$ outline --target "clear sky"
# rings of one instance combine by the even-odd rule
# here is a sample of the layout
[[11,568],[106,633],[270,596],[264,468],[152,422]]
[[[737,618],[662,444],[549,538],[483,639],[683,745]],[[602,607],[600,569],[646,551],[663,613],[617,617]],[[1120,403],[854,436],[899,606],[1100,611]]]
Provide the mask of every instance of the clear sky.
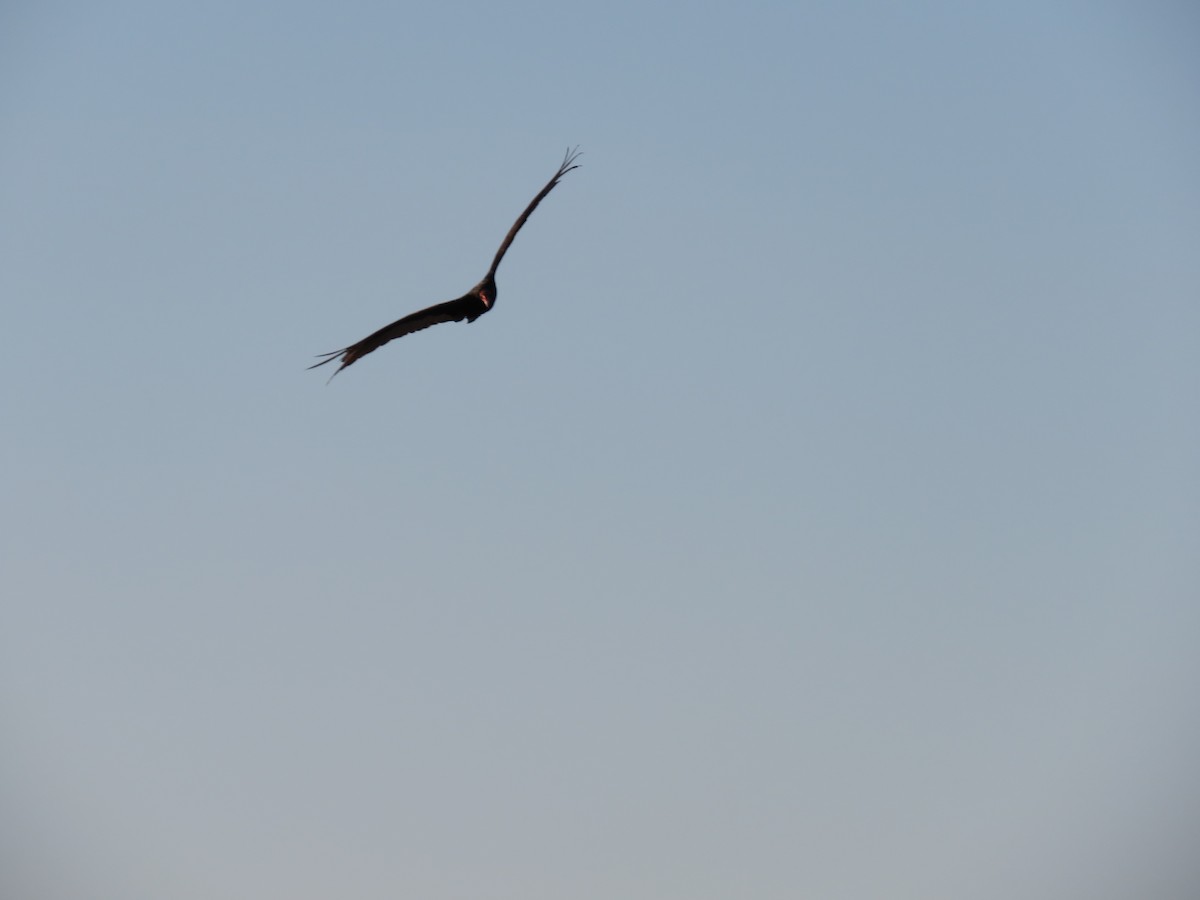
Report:
[[[14,900],[384,900],[729,900],[1120,900],[1194,897],[1200,872],[1200,12],[1189,2],[534,3],[9,1],[0,6],[0,416],[0,893]],[[585,155],[520,232],[501,268],[494,312],[401,339],[327,381],[309,362],[413,310],[461,294],[481,277],[507,228],[573,144]]]

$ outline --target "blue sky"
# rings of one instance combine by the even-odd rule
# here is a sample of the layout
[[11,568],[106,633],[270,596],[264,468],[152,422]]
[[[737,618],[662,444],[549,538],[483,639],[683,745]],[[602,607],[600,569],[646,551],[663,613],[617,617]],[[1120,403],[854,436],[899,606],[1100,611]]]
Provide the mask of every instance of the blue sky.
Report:
[[[0,286],[5,338],[0,496],[0,876],[20,898],[798,898],[1164,898],[1186,896],[1200,878],[1189,836],[1200,826],[1200,604],[1200,169],[1200,17],[1188,3],[513,4],[8,2],[0,13]],[[347,369],[331,385],[305,365],[412,310],[459,295],[479,279],[512,221],[575,143],[586,155],[530,219],[503,262],[493,313],[404,338]]]

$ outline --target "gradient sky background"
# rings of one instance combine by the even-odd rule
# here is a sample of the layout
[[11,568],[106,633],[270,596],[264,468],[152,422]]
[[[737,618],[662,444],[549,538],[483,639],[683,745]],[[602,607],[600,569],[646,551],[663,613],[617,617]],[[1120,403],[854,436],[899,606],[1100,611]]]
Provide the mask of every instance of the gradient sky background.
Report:
[[[1192,2],[653,3],[51,2],[8,0],[0,9],[0,267],[4,343],[0,496],[0,888],[14,900],[421,898],[1155,900],[1196,896],[1200,820],[1200,13]],[[482,275],[507,228],[572,144],[586,153],[521,232],[500,270],[496,311],[472,325],[445,325],[390,345],[326,384],[311,360],[421,306],[460,295]]]

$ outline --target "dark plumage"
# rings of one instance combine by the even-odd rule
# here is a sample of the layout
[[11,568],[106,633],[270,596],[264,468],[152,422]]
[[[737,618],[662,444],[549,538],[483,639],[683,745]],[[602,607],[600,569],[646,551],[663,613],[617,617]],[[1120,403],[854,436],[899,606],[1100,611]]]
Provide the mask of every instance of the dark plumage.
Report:
[[466,319],[469,324],[490,310],[494,305],[497,295],[495,275],[499,265],[515,236],[539,204],[566,173],[578,167],[575,161],[580,154],[577,148],[568,151],[556,173],[531,201],[509,230],[496,253],[488,271],[482,280],[461,297],[440,303],[410,314],[382,328],[356,343],[342,349],[321,355],[324,359],[308,368],[315,368],[340,358],[341,363],[334,375],[357,360],[392,340],[438,324]]

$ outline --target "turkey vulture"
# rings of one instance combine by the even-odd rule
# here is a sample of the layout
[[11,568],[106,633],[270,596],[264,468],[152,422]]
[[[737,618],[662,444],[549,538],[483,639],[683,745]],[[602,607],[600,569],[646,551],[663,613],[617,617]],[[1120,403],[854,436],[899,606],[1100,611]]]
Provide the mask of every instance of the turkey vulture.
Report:
[[469,323],[486,313],[493,307],[498,293],[495,278],[497,268],[517,233],[540,203],[567,172],[579,167],[574,161],[581,155],[577,148],[567,151],[557,172],[533,199],[511,227],[497,251],[489,269],[481,281],[461,297],[440,303],[410,314],[382,328],[356,343],[342,349],[320,355],[323,359],[309,368],[315,368],[340,358],[340,365],[330,378],[357,360],[392,340],[440,323],[465,320]]

